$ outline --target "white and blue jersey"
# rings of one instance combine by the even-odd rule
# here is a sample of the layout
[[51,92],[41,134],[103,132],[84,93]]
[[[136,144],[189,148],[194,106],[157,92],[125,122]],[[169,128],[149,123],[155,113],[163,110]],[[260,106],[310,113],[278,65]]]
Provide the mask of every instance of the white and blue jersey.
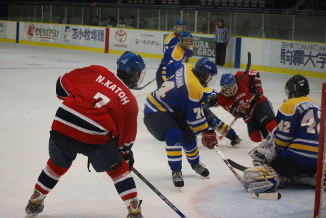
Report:
[[168,80],[164,82],[162,86],[158,89],[148,94],[145,105],[144,110],[144,114],[159,112],[184,112],[188,124],[191,130],[196,134],[208,130],[208,125],[202,109],[202,103],[213,90],[209,87],[203,87],[196,76],[193,74],[192,70],[194,66],[188,63],[183,63],[175,63],[173,68],[171,69],[174,73]]
[[278,126],[274,132],[275,137],[274,140],[277,150],[281,150],[280,155],[287,157],[291,157],[297,160],[297,163],[308,166],[317,166],[319,138],[319,127],[321,108],[317,102],[305,96],[304,97],[292,98],[287,101],[282,105],[277,114],[276,119]]

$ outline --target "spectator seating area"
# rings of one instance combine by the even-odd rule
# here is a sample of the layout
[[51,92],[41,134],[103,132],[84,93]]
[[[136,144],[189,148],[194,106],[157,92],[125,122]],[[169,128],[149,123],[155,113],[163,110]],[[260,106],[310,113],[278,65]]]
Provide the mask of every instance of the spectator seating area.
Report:
[[[58,0],[54,1],[46,0],[34,0],[28,2],[46,3],[79,3],[102,4],[139,4],[162,5],[169,5],[192,6],[199,6],[206,7],[204,6],[213,7],[244,7],[263,8],[273,4],[271,3],[275,0]],[[17,3],[27,2],[28,1],[15,1],[13,0],[8,2]]]
[[270,9],[285,9],[289,8],[303,10],[307,8],[310,8],[314,10],[326,9],[325,7],[326,3],[326,0],[267,0],[57,0],[53,1],[49,0],[34,0],[30,1],[14,0],[9,0],[5,2],[12,3],[33,3],[31,2],[40,3],[63,4],[91,4],[94,6],[99,6],[107,4],[129,5],[129,4],[152,5],[170,5],[202,7],[212,7],[216,8],[220,7],[227,8],[247,8]]

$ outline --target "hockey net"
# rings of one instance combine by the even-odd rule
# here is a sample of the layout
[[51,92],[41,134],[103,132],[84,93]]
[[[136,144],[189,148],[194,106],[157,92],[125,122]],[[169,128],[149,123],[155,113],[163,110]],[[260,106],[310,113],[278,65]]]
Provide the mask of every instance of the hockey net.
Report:
[[318,217],[322,218],[326,217],[326,185],[325,181],[326,163],[326,153],[325,136],[326,134],[325,129],[326,121],[325,123],[326,106],[325,108],[326,102],[326,83],[323,83],[322,89],[321,110],[319,140],[318,162],[317,168],[316,189],[315,194],[315,198],[314,217]]

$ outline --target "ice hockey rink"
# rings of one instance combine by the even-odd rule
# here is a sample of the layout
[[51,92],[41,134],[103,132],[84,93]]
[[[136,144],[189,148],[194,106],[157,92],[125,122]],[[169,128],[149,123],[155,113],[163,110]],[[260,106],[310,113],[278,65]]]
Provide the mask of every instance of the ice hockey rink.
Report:
[[[74,69],[92,65],[101,65],[116,73],[116,61],[119,56],[115,55],[46,47],[42,47],[0,42],[0,188],[0,218],[18,218],[25,217],[25,207],[40,173],[48,159],[48,143],[49,131],[56,111],[61,102],[56,96],[55,88],[57,77]],[[289,186],[278,191],[283,195],[279,201],[258,200],[251,197],[223,161],[215,150],[209,150],[200,144],[200,135],[198,141],[201,161],[206,165],[210,172],[210,179],[203,179],[193,171],[185,158],[183,160],[183,171],[185,185],[181,192],[173,187],[170,170],[168,166],[164,143],[157,141],[147,130],[143,122],[143,107],[147,94],[157,88],[154,82],[142,90],[133,91],[138,101],[139,109],[137,138],[133,148],[135,159],[135,168],[184,214],[189,218],[209,218],[268,217],[312,217],[314,204],[314,188],[299,186]],[[36,217],[43,218],[100,218],[105,217],[118,218],[126,217],[127,211],[124,204],[117,193],[111,180],[106,173],[97,173],[92,168],[90,173],[87,169],[87,158],[79,154],[68,172],[62,177],[57,185],[46,198],[44,211]],[[143,200],[142,211],[144,217],[157,218],[180,217],[141,180],[134,173],[139,198]],[[247,166],[251,166],[251,159],[247,153],[257,145],[249,141],[246,126],[242,120],[237,120],[233,127],[243,140],[238,150],[230,146],[230,140],[224,139],[219,142],[219,148],[226,157]],[[261,76],[265,95],[269,98],[276,113],[285,98],[284,85],[290,75],[261,72]],[[325,80],[308,77],[311,92],[309,96],[320,103],[321,93],[321,85]],[[160,60],[144,58],[147,70],[143,85],[154,78]],[[213,110],[226,124],[232,121],[232,116],[219,107]],[[219,78],[224,73],[235,73],[239,69],[223,68],[219,70]],[[218,81],[213,88],[220,90]],[[255,65],[254,59],[251,65]]]

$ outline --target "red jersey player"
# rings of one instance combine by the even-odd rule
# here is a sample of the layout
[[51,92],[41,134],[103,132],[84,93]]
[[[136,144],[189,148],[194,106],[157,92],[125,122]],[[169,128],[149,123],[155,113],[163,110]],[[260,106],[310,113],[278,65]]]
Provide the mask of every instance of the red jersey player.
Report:
[[128,217],[141,217],[140,201],[137,197],[136,185],[130,173],[134,160],[131,149],[136,137],[138,108],[137,101],[129,89],[137,87],[141,82],[144,75],[145,66],[142,57],[127,50],[118,60],[117,76],[104,67],[96,65],[74,70],[58,78],[56,90],[57,96],[64,101],[57,111],[50,131],[49,148],[49,158],[45,167],[39,176],[32,195],[25,210],[27,214],[35,215],[43,211],[45,197],[55,186],[61,177],[67,172],[78,153],[86,155],[96,172],[106,172],[113,180],[117,191],[129,210]]
[[218,104],[231,113],[235,117],[242,117],[247,124],[250,139],[254,142],[261,142],[277,125],[274,112],[268,99],[264,96],[259,72],[251,69],[246,75],[244,71],[238,71],[235,75],[229,74],[223,74],[220,81],[221,89],[220,95],[218,97]]

